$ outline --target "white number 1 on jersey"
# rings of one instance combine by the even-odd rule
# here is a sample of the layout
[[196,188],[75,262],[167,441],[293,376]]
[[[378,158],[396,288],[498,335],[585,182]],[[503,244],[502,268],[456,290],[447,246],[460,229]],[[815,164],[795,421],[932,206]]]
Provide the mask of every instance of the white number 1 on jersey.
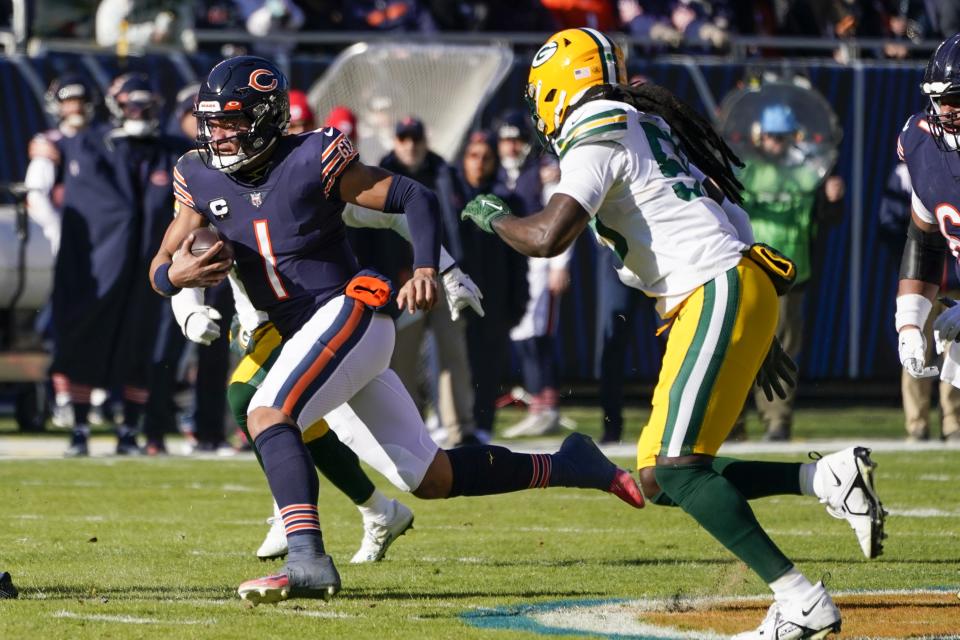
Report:
[[283,285],[276,268],[276,258],[273,252],[269,231],[268,220],[262,219],[253,221],[255,235],[257,242],[259,253],[263,258],[266,275],[271,288],[279,301],[288,298],[288,294]]

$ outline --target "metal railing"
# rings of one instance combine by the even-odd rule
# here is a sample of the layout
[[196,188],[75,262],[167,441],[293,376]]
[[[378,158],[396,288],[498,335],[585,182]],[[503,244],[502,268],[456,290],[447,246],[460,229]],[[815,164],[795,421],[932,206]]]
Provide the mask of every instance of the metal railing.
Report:
[[[940,42],[935,40],[912,41],[875,38],[847,39],[783,36],[747,36],[731,34],[726,48],[703,51],[698,42],[684,41],[679,49],[670,49],[657,40],[612,32],[611,37],[627,49],[653,50],[664,55],[682,54],[689,48],[699,56],[718,57],[726,60],[769,59],[781,55],[833,59],[837,57],[848,62],[866,59],[883,59],[882,51],[887,44],[904,47],[910,54],[930,54]],[[359,42],[408,42],[415,38],[417,42],[460,44],[503,44],[514,47],[537,47],[551,34],[544,32],[445,32],[427,33],[359,31],[300,31],[257,37],[243,30],[229,29],[221,30],[197,29],[188,31],[184,40],[202,45],[247,45],[258,44],[318,48],[345,48]],[[0,42],[6,52],[28,52],[32,55],[45,51],[94,52],[116,51],[115,47],[101,47],[91,40],[32,38],[28,40],[11,31],[0,31]],[[186,50],[183,46],[163,45],[136,49],[136,53],[167,53]]]

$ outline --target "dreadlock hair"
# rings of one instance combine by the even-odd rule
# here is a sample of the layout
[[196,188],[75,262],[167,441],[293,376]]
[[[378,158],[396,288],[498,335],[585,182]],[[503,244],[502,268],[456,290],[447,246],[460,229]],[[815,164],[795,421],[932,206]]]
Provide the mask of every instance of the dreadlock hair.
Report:
[[743,163],[714,129],[708,120],[695,111],[670,91],[650,82],[638,85],[606,84],[589,87],[581,102],[602,99],[624,102],[643,112],[661,117],[668,125],[680,142],[682,152],[719,187],[727,199],[737,204],[742,204],[741,192],[743,187],[734,173],[734,167],[744,167]]

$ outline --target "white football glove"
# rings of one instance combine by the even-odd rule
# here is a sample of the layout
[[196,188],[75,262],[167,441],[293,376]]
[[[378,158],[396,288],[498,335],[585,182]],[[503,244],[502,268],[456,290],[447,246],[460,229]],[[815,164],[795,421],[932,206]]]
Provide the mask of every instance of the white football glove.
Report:
[[908,374],[915,378],[925,378],[939,376],[939,369],[934,366],[925,366],[926,339],[920,330],[914,327],[905,327],[899,332],[898,351],[901,363]]
[[[944,342],[959,341],[960,335],[960,306],[954,303],[943,311],[936,319],[933,324],[935,338],[938,343]],[[948,302],[947,298],[941,298],[941,301]]]
[[464,272],[459,267],[454,266],[441,276],[452,321],[457,321],[460,316],[460,311],[468,307],[472,308],[481,318],[485,315],[481,302],[483,295],[476,283]]
[[217,321],[221,320],[222,316],[215,308],[207,306],[198,306],[188,315],[184,325],[184,334],[190,341],[205,345],[209,345],[221,335],[221,330]]

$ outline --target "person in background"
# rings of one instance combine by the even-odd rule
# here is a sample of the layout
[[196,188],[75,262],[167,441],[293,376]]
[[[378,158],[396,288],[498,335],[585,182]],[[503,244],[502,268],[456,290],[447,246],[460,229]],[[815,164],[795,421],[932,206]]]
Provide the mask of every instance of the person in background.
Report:
[[357,118],[353,111],[346,107],[341,105],[333,108],[328,115],[326,120],[323,126],[332,126],[346,135],[355,146],[358,141]]
[[[238,16],[246,30],[257,39],[273,36],[291,35],[302,27],[305,21],[305,14],[294,0],[233,0]],[[254,41],[251,48],[256,52],[280,55],[288,54],[295,46],[295,37],[291,37],[288,41]]]
[[346,30],[361,31],[391,31],[433,33],[437,31],[437,26],[430,12],[417,0],[350,0],[343,3],[341,10],[343,17],[342,28]]
[[[115,128],[109,132],[109,143],[115,153],[122,157],[133,174],[129,190],[133,212],[138,222],[137,273],[145,272],[160,243],[173,210],[172,171],[177,160],[191,145],[180,136],[169,136],[161,132],[159,119],[163,102],[146,73],[129,73],[118,76],[112,83],[106,100]],[[125,306],[119,343],[116,353],[118,374],[122,383],[123,421],[118,427],[121,437],[134,441],[141,428],[151,396],[156,395],[155,403],[170,408],[172,383],[177,371],[177,362],[163,357],[168,350],[182,349],[182,341],[174,339],[170,346],[170,326],[173,321],[169,306],[160,301],[142,277],[132,281]],[[167,410],[165,428],[171,428],[172,411]],[[150,431],[161,430],[154,423]],[[164,414],[161,410],[152,420]]]
[[[789,292],[779,297],[780,306],[776,334],[785,351],[795,359],[802,348],[805,288],[812,275],[812,249],[818,233],[825,226],[835,224],[843,217],[844,180],[838,176],[829,176],[822,182],[817,172],[806,163],[804,154],[798,146],[800,128],[796,115],[788,105],[772,104],[762,111],[760,121],[759,155],[740,172],[739,178],[744,186],[743,207],[747,212],[757,241],[775,248],[795,262],[797,273],[795,283]],[[765,431],[764,440],[787,441],[791,436],[796,387],[790,387],[783,398],[775,396],[771,399],[759,388],[754,389],[753,397]]]
[[[467,320],[458,313],[453,317],[441,305],[410,318],[398,317],[398,336],[391,364],[424,415],[428,400],[436,398],[436,414],[444,433],[444,444],[452,447],[478,443],[473,412],[474,395],[466,341]],[[458,192],[453,169],[437,154],[430,150],[423,121],[409,115],[397,123],[393,151],[380,160],[380,167],[412,179],[436,192],[440,205],[444,242],[456,261],[462,260],[463,252],[458,213],[464,201]],[[433,376],[428,374],[426,385],[420,383],[421,357],[427,330],[433,335],[437,365],[436,392],[431,389]],[[409,246],[395,248],[394,255],[403,257],[403,263],[395,273],[386,272],[399,285],[405,281],[413,261]],[[445,299],[447,292],[441,288],[440,297]]]
[[306,94],[302,91],[294,89],[290,91],[289,95],[290,105],[290,121],[288,125],[288,134],[295,135],[314,130],[316,127],[314,114],[308,102]]
[[97,389],[123,389],[124,422],[117,425],[117,454],[140,454],[136,438],[139,421],[148,393],[148,354],[141,359],[142,349],[153,349],[152,316],[144,319],[136,276],[144,250],[150,246],[151,219],[159,206],[166,222],[171,210],[169,174],[164,173],[162,161],[144,148],[152,146],[154,119],[151,109],[156,96],[141,76],[123,75],[111,85],[110,101],[114,109],[114,123],[89,125],[74,136],[53,141],[63,164],[63,230],[54,272],[53,325],[58,342],[51,369],[69,381],[69,392],[75,420],[67,456],[87,456],[92,390]]
[[[39,133],[32,139],[28,149],[29,161],[24,180],[27,191],[27,211],[31,219],[38,224],[50,245],[51,252],[55,257],[60,247],[62,220],[64,169],[62,148],[71,146],[68,141],[90,125],[96,110],[96,99],[90,86],[78,75],[66,74],[52,81],[44,97],[46,112],[57,120],[56,128]],[[71,401],[70,382],[66,375],[53,369],[51,377],[54,390],[54,405],[50,421],[59,428],[73,428],[75,424],[73,407]],[[58,339],[55,331],[51,331],[53,354],[58,351]]]
[[[464,258],[459,261],[464,271],[468,272],[484,294],[485,317],[468,316],[467,343],[475,393],[474,414],[478,437],[485,439],[493,435],[496,399],[503,391],[502,381],[508,362],[510,329],[516,325],[525,312],[528,297],[527,258],[512,251],[501,242],[470,224],[461,223],[459,228]],[[474,131],[469,137],[463,153],[458,175],[459,188],[466,202],[481,193],[495,192],[516,207],[523,207],[518,198],[497,178],[499,165],[495,137],[487,131]]]
[[[503,432],[504,437],[536,436],[556,432],[560,427],[559,398],[557,388],[557,366],[555,357],[557,324],[559,320],[560,297],[569,285],[570,277],[568,266],[573,250],[573,245],[558,256],[550,258],[531,257],[527,259],[528,300],[523,317],[510,331],[510,337],[520,359],[523,384],[531,399],[526,417]],[[539,155],[531,154],[529,117],[517,111],[505,114],[496,128],[498,153],[500,162],[497,178],[524,205],[518,216],[525,211],[537,211],[551,194],[546,193],[541,172],[559,178],[557,165],[543,167]]]
[[192,13],[187,10],[188,5],[178,0],[161,0],[154,2],[147,2],[143,0],[101,0],[97,8],[96,17],[96,42],[101,47],[124,46],[140,49],[152,45],[169,44],[175,42],[177,34],[182,34]]

